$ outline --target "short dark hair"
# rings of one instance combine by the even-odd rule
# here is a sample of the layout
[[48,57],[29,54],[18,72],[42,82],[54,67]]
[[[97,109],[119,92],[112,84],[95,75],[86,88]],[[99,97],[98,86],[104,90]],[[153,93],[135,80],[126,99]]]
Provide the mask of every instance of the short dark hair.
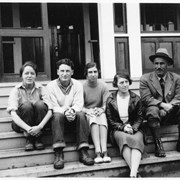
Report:
[[56,62],[57,69],[59,69],[59,66],[63,64],[70,66],[73,71],[74,69],[74,65],[72,61],[68,58],[64,58],[59,60]]
[[88,68],[89,69],[93,67],[96,67],[98,70],[99,72],[98,66],[97,68],[97,63],[93,62],[90,62],[86,64],[84,71],[84,76],[86,77],[88,72]]
[[113,83],[113,87],[117,87],[118,78],[124,78],[128,80],[130,85],[132,84],[132,79],[131,81],[130,76],[128,72],[123,72],[125,71],[121,72],[118,72],[114,77]]
[[29,66],[33,68],[36,74],[36,77],[38,73],[37,66],[37,65],[31,61],[26,61],[20,69],[19,72],[21,78],[23,73],[23,72],[26,66]]

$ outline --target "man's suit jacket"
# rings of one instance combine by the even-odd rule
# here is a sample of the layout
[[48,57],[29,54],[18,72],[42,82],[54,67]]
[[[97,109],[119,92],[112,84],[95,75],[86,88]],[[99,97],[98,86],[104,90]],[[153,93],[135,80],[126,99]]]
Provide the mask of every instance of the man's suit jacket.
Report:
[[[141,95],[143,105],[146,106],[146,107],[155,105],[156,106],[162,102],[163,98],[162,90],[160,85],[159,80],[155,72],[151,72],[151,73],[144,74],[140,79],[140,97]],[[165,85],[165,100],[167,103],[176,104],[180,104],[180,76],[177,74],[171,72],[167,72],[166,76]]]

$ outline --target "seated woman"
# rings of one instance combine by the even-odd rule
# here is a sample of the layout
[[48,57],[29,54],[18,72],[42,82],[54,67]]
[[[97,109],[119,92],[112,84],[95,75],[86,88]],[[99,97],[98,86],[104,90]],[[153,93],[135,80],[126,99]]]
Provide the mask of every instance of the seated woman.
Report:
[[87,79],[83,85],[84,93],[84,106],[83,110],[85,113],[91,129],[91,134],[92,138],[95,148],[96,157],[94,160],[95,163],[110,162],[111,160],[107,153],[107,129],[108,129],[106,116],[105,113],[105,108],[106,102],[108,95],[109,92],[107,87],[106,84],[98,79],[98,71],[96,63],[88,63],[86,66],[85,70],[85,74]]
[[139,165],[142,157],[142,154],[144,150],[143,135],[139,128],[143,120],[142,111],[142,106],[141,101],[139,96],[129,90],[129,86],[132,82],[128,74],[124,72],[114,75],[113,87],[118,87],[118,90],[110,95],[107,100],[106,113],[108,121],[110,132],[110,137],[113,143],[119,146],[120,153],[123,157],[127,163],[130,169],[130,177],[136,177],[140,176],[138,172]]
[[14,87],[11,92],[9,97],[7,110],[10,114],[12,118],[12,127],[14,131],[19,132],[24,132],[26,139],[25,151],[29,151],[34,150],[34,148],[38,150],[44,149],[44,145],[41,141],[43,130],[45,126],[51,117],[52,115],[52,108],[48,94],[44,87],[37,83],[35,81],[37,74],[37,69],[36,65],[32,62],[28,61],[21,67],[20,72],[20,77],[22,77],[22,82]]

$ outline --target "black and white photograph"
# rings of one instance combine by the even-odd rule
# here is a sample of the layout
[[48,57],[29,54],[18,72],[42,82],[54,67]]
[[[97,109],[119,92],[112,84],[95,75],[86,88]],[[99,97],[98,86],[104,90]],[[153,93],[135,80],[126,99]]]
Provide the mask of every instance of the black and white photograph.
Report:
[[6,0],[0,2],[0,178],[49,178],[93,179],[142,178],[180,178],[180,0],[62,0],[45,0],[18,1]]

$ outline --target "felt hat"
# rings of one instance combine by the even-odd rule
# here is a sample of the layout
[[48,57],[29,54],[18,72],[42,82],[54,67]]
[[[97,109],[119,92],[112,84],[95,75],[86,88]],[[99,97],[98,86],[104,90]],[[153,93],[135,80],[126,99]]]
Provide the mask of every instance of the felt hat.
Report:
[[153,63],[154,59],[158,57],[166,59],[168,63],[168,65],[172,65],[174,62],[172,58],[170,57],[168,52],[166,48],[159,48],[159,50],[158,48],[155,54],[156,55],[151,55],[149,58]]

